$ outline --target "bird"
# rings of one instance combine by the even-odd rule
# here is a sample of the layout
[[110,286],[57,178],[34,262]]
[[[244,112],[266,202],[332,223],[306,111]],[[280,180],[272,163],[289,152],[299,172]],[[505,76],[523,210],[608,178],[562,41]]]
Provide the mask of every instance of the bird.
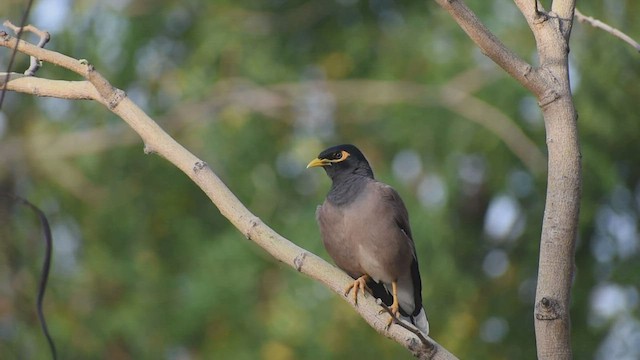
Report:
[[[367,291],[387,305],[394,316],[408,321],[426,336],[429,332],[429,324],[422,302],[422,287],[416,250],[411,231],[408,212],[402,199],[392,187],[375,179],[371,166],[361,151],[353,144],[343,144],[327,148],[308,164],[307,168],[322,167],[331,180],[332,185],[322,205],[317,206],[316,217],[324,246],[336,265],[355,280],[344,291],[345,297],[353,290],[353,300],[356,305],[359,290],[365,297]],[[387,328],[393,323],[395,317],[390,317]]]

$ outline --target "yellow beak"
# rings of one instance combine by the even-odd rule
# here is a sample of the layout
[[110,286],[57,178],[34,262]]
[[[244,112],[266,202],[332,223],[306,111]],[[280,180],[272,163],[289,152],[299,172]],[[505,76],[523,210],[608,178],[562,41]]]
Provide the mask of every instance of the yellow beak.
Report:
[[307,166],[307,168],[317,167],[328,166],[326,165],[331,165],[331,163],[329,160],[325,159],[315,158],[317,159],[313,159]]

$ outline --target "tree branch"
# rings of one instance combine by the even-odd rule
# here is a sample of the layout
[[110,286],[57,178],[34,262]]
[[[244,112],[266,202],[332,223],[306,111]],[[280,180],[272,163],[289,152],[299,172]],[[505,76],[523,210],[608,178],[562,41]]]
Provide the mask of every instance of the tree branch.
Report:
[[478,46],[481,51],[526,88],[536,94],[542,92],[541,83],[538,79],[537,72],[533,67],[510,50],[482,23],[471,9],[465,4],[463,0],[436,0],[437,3],[448,12],[474,43]]
[[[68,69],[82,76],[94,87],[94,91],[87,91],[86,98],[94,99],[106,106],[115,114],[122,118],[143,139],[146,153],[154,152],[164,157],[181,170],[199,186],[219,210],[246,238],[251,240],[277,259],[325,285],[351,304],[358,313],[379,333],[399,343],[420,359],[456,359],[451,353],[430,338],[427,346],[414,334],[400,326],[392,326],[387,330],[387,316],[378,313],[380,308],[371,296],[361,298],[357,306],[344,296],[343,289],[353,280],[343,272],[317,256],[299,247],[283,237],[265,224],[245,207],[204,161],[200,160],[167,134],[145,113],[130,100],[123,91],[114,87],[88,63],[53,51],[43,49],[13,37],[5,32],[0,32],[0,45],[9,48],[17,47],[20,52]],[[25,86],[20,89],[37,96],[33,86]],[[83,82],[71,82],[63,85],[79,88]]]
[[7,90],[39,96],[73,100],[92,100],[101,101],[100,95],[89,81],[71,81],[46,79],[15,73],[0,73],[0,86],[4,86],[4,79],[9,78],[9,82],[6,82]]
[[575,12],[575,16],[578,21],[582,23],[586,23],[596,28],[603,30],[616,37],[622,40],[632,46],[636,51],[640,52],[640,43],[637,42],[632,38],[626,34],[619,30],[599,20],[589,16],[582,14],[576,7]]
[[[2,24],[6,27],[9,28],[17,34],[24,32],[29,32],[33,33],[39,37],[39,41],[37,46],[42,48],[47,44],[50,39],[50,35],[48,32],[42,31],[32,25],[28,25],[21,27],[16,26],[7,20]],[[28,69],[23,73],[28,76],[33,76],[40,69],[41,65],[40,61],[36,58],[32,56],[30,59],[30,65]]]

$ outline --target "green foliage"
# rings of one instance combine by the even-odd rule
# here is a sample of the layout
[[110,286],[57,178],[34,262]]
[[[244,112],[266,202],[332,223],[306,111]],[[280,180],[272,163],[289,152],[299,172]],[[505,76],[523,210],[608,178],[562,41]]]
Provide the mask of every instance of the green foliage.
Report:
[[[464,72],[477,69],[479,87],[465,81],[460,88],[509,117],[535,145],[534,151],[545,152],[544,126],[534,99],[486,59],[443,10],[430,1],[196,1],[175,2],[77,2],[59,19],[47,15],[57,1],[39,1],[30,22],[52,32],[51,49],[92,62],[115,86],[123,89],[176,139],[209,164],[237,196],[267,224],[302,247],[328,259],[320,241],[314,213],[330,184],[323,174],[303,168],[325,145],[347,142],[358,144],[368,157],[378,178],[396,187],[409,207],[422,273],[425,305],[435,339],[463,359],[534,359],[533,303],[546,178],[523,162],[496,132],[450,107],[443,89]],[[0,114],[0,148],[13,150],[0,153],[0,190],[18,194],[43,207],[54,227],[55,259],[44,308],[62,358],[183,359],[288,359],[411,358],[404,349],[374,332],[337,295],[273,259],[235,230],[190,180],[162,158],[142,153],[142,144],[122,122],[97,103],[45,99],[10,93]],[[571,43],[575,104],[579,114],[584,180],[572,312],[574,352],[576,359],[634,356],[613,345],[612,339],[629,339],[640,332],[638,302],[638,216],[640,204],[640,154],[636,149],[640,128],[636,100],[640,98],[638,53],[606,33],[576,22]],[[0,209],[0,352],[3,358],[47,358],[47,349],[33,311],[41,249],[36,219],[5,201]],[[524,21],[511,1],[475,1],[468,3],[499,37],[525,59],[532,62],[536,46]],[[579,2],[583,12],[601,19],[639,39],[638,2],[590,1]],[[38,76],[75,80],[74,76],[46,63]],[[28,61],[18,56],[18,68]]]

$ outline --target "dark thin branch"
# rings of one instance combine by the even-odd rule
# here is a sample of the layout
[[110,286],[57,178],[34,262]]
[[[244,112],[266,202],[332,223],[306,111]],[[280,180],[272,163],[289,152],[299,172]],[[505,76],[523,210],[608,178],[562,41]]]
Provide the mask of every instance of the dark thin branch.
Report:
[[[22,34],[22,30],[16,34],[18,40],[15,47],[13,48],[11,56],[7,67],[5,80],[0,91],[0,109],[2,109],[2,105],[4,100],[7,88],[6,89],[7,84],[10,79],[10,75],[11,69],[15,60],[15,57],[17,53],[18,48],[18,44]],[[33,0],[29,0],[26,8],[23,14],[23,17],[21,21],[21,28],[26,24],[31,8]]]
[[28,207],[38,216],[43,230],[43,237],[45,241],[45,254],[39,283],[37,299],[37,314],[43,333],[47,340],[53,360],[57,359],[57,354],[55,345],[52,337],[48,329],[43,310],[43,302],[51,265],[52,249],[52,237],[50,225],[44,212],[27,200],[19,196],[11,194],[0,194],[9,198],[16,202]]
[[633,47],[636,51],[640,52],[640,43],[637,42],[632,38],[626,34],[619,30],[599,20],[589,16],[582,14],[576,7],[575,12],[575,16],[578,21],[582,23],[586,23],[596,28],[603,30],[627,43]]

